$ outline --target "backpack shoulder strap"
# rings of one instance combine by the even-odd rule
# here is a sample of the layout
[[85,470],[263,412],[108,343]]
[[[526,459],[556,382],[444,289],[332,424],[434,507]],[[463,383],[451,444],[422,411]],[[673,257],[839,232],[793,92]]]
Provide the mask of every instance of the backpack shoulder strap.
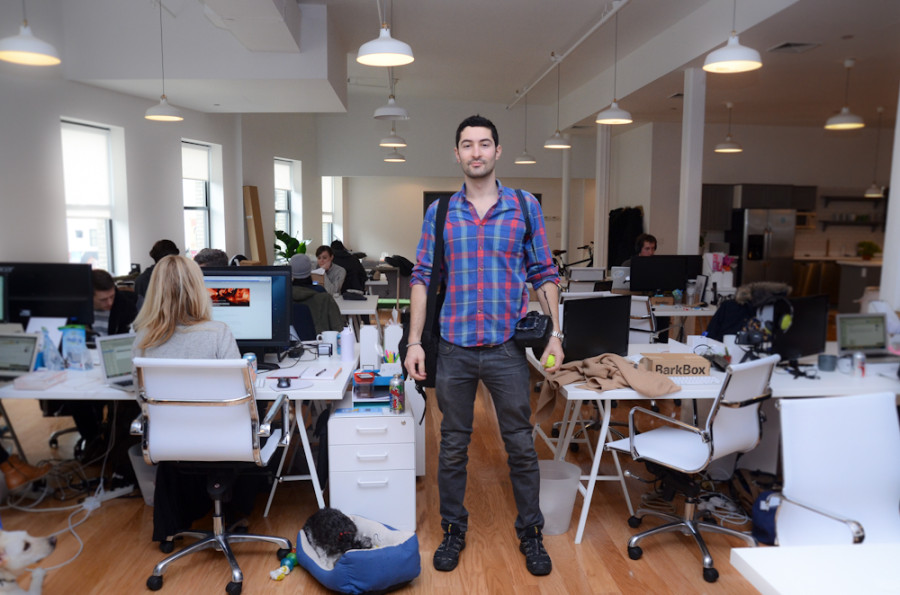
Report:
[[525,220],[526,227],[526,231],[525,238],[529,240],[532,232],[531,220],[530,216],[524,196],[523,192],[519,189],[515,190],[523,216]]

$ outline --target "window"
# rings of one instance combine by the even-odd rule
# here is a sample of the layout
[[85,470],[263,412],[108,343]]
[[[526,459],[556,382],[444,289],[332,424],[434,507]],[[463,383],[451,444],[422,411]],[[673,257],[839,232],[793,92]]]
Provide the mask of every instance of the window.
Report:
[[186,251],[192,257],[202,249],[210,246],[210,146],[187,142],[182,142],[182,166],[185,242]]
[[322,177],[322,239],[324,244],[329,245],[334,238],[334,216],[335,194],[335,181],[340,178],[326,177]]
[[112,224],[113,216],[113,187],[111,157],[111,132],[109,128],[63,120],[61,124],[62,149],[67,222],[67,235],[69,263],[90,263],[95,267],[111,271],[113,260]]
[[292,206],[293,180],[291,162],[275,158],[274,165],[275,209],[275,229],[284,231],[293,236],[295,230],[292,226],[291,210]]

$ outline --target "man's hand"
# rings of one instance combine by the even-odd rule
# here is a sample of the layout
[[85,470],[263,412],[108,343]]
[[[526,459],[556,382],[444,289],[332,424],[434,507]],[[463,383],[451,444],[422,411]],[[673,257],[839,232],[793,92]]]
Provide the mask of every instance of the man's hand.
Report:
[[[560,339],[556,337],[551,336],[541,358],[541,365],[544,366],[545,370],[549,375],[557,371],[563,363],[564,355]],[[552,355],[554,359],[548,362],[548,359]],[[552,365],[547,366],[548,363]]]
[[408,347],[404,365],[410,376],[415,380],[422,381],[426,379],[425,354],[421,344],[417,345],[413,345]]

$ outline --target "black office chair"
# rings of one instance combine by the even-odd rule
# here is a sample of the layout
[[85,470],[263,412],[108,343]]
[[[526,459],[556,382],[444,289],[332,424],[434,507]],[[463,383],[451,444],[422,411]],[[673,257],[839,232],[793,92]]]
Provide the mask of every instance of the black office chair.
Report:
[[301,341],[315,340],[317,337],[315,326],[309,307],[304,304],[294,302],[292,309],[292,323],[295,331]]

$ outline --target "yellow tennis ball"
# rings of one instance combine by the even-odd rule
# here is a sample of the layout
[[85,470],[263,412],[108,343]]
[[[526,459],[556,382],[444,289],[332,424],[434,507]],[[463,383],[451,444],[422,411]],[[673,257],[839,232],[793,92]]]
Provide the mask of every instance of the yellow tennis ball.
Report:
[[545,368],[550,368],[554,366],[555,362],[555,356],[554,354],[550,354],[547,358],[546,362],[544,365]]

